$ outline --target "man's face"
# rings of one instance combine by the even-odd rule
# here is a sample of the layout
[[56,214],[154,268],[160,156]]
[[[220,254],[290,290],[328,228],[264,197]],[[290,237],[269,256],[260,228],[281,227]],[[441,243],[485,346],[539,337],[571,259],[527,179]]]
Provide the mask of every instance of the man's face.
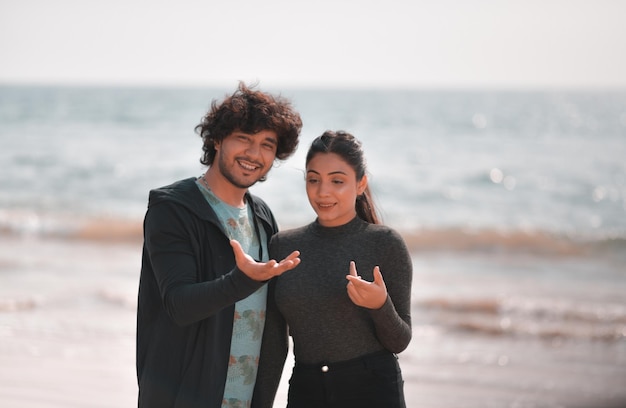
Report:
[[217,153],[215,159],[221,174],[232,184],[239,188],[248,188],[268,173],[272,166],[275,158],[278,142],[278,138],[275,132],[270,130],[263,130],[257,133],[253,134],[236,131],[232,133],[215,146]]

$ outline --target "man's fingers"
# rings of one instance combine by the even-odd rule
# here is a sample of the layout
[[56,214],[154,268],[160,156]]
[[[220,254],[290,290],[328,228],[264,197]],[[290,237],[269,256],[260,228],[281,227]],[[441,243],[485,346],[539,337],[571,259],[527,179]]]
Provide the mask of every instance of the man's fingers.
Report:
[[289,269],[292,269],[296,267],[301,261],[301,259],[299,258],[295,258],[293,259],[289,259],[291,260],[287,261]]
[[257,261],[249,255],[245,253],[240,243],[236,240],[232,239],[230,243],[234,253],[236,263],[238,268],[251,278],[258,281],[264,281],[270,279],[294,268],[300,263],[299,251],[294,251],[285,258],[279,262],[273,259],[266,262]]
[[301,261],[297,255],[299,255],[299,251],[294,251],[290,256],[284,259],[279,262],[272,260],[266,263],[266,267],[270,267],[265,271],[272,276],[277,276],[295,268]]
[[288,256],[279,262],[278,263],[279,266],[285,266],[289,268],[287,269],[290,269],[296,266],[300,263],[300,257],[299,259],[300,252],[296,250],[297,251],[294,251]]
[[233,249],[235,260],[237,264],[240,268],[245,264],[249,262],[252,258],[244,252],[244,251],[241,245],[237,240],[231,239],[230,242],[231,246]]
[[296,250],[297,251],[294,251],[289,255],[281,261],[281,263],[287,261],[294,260],[298,259],[299,262],[299,258],[300,252]]
[[296,259],[284,259],[278,263],[277,264],[274,260],[273,268],[276,269],[280,268],[282,271],[286,271],[294,268],[300,263],[300,259],[298,258],[294,258]]
[[236,257],[240,256],[243,252],[243,250],[240,244],[237,240],[231,239],[230,242],[230,244],[233,249],[234,253]]

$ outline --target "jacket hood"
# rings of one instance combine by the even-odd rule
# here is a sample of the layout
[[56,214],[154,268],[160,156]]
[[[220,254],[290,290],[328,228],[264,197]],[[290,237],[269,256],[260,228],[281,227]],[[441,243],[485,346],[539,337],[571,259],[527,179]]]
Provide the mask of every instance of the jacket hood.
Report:
[[[215,222],[219,224],[217,217],[211,206],[204,197],[197,186],[195,177],[191,177],[173,183],[150,191],[148,203],[149,208],[164,202],[174,202],[188,209],[199,218],[205,220]],[[251,205],[255,215],[271,226],[275,225],[274,218],[265,202],[256,196],[246,192],[245,196],[246,202]]]

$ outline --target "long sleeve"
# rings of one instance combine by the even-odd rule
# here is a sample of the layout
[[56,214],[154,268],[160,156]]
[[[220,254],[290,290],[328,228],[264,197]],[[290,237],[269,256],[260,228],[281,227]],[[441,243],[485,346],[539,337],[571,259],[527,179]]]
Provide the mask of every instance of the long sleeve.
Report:
[[288,351],[288,334],[286,322],[277,307],[274,298],[276,279],[269,283],[265,326],[261,351],[259,366],[253,399],[252,408],[270,408],[272,407],[279,384]]
[[406,349],[412,337],[412,332],[410,311],[411,307],[412,263],[409,252],[402,238],[394,231],[390,229],[388,238],[383,241],[385,249],[380,253],[384,255],[381,270],[388,294],[385,304],[379,310],[370,310],[370,315],[374,322],[377,337],[383,346],[391,352],[398,353]]
[[[152,266],[163,304],[169,316],[179,325],[190,324],[211,316],[220,310],[253,293],[264,284],[248,277],[241,271],[235,267],[234,256],[225,236],[222,245],[228,253],[215,253],[205,250],[216,243],[204,241],[193,228],[199,222],[191,213],[182,211],[168,202],[152,207],[147,213],[144,225],[145,249]],[[216,271],[210,270],[207,265],[217,263],[223,264],[223,275],[219,275]],[[212,256],[224,258],[221,262],[207,259]]]

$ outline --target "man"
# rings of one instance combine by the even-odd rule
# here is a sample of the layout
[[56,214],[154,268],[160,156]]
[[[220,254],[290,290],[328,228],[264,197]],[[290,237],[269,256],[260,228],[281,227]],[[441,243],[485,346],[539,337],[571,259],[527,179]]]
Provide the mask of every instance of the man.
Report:
[[200,161],[209,167],[202,177],[185,179],[151,191],[144,223],[144,241],[137,314],[137,371],[139,390],[138,407],[201,407],[205,408],[250,406],[255,382],[265,316],[267,280],[297,266],[299,253],[295,252],[279,262],[269,260],[267,246],[269,239],[278,229],[272,212],[262,200],[247,191],[256,181],[264,181],[275,160],[284,160],[295,151],[302,124],[300,117],[286,99],[254,90],[240,83],[237,91],[219,104],[213,100],[210,110],[196,128],[203,141],[203,156]]

